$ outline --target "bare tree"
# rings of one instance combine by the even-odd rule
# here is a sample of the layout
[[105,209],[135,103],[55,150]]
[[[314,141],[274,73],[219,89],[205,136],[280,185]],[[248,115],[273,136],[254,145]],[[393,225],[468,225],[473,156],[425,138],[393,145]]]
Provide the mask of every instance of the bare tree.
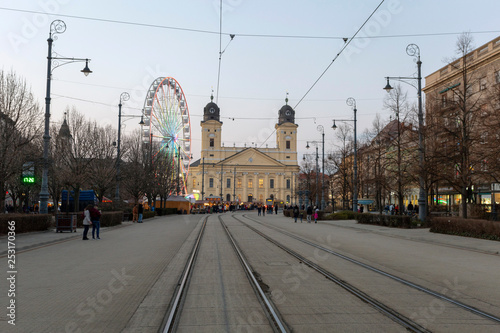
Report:
[[402,184],[409,185],[409,175],[410,173],[408,169],[413,164],[404,162],[402,154],[403,152],[407,154],[408,150],[403,149],[409,145],[404,141],[410,137],[406,135],[407,126],[405,126],[404,122],[408,115],[409,107],[407,99],[407,94],[403,92],[400,85],[396,85],[389,93],[384,100],[384,107],[394,113],[395,121],[390,123],[391,126],[389,134],[391,143],[390,147],[391,151],[396,150],[396,154],[387,154],[387,158],[390,166],[389,171],[396,180],[396,192],[398,199],[399,213],[403,212],[404,208],[404,203],[403,199],[405,191],[405,186]]
[[93,152],[93,158],[92,162],[89,166],[89,182],[99,201],[102,202],[105,195],[111,196],[113,188],[116,184],[116,163],[114,141],[117,136],[117,132],[110,124],[105,127],[96,127],[95,148]]
[[470,53],[473,49],[473,38],[468,34],[462,34],[457,41],[457,52],[461,57],[451,64],[460,74],[448,89],[439,96],[434,96],[433,107],[436,112],[435,124],[436,136],[447,147],[440,152],[435,150],[436,157],[442,165],[446,165],[446,173],[442,173],[445,182],[455,188],[462,195],[461,208],[463,217],[467,219],[467,203],[473,202],[472,190],[474,171],[479,168],[482,160],[480,151],[472,148],[480,141],[481,132],[478,126],[481,122],[481,106],[484,102],[483,93],[478,84],[481,73],[473,68],[472,64],[473,60]]
[[68,114],[68,125],[71,136],[66,138],[67,142],[65,154],[61,154],[60,159],[62,170],[57,171],[63,173],[60,175],[64,181],[64,184],[73,190],[74,196],[75,211],[79,211],[79,199],[80,189],[92,189],[92,185],[90,181],[90,168],[92,164],[97,157],[97,145],[99,133],[99,127],[96,121],[90,121],[85,119],[84,115],[73,108],[71,111],[67,110]]
[[142,196],[143,197],[147,187],[148,176],[145,171],[147,160],[147,154],[144,150],[140,134],[141,133],[135,132],[132,135],[123,137],[123,152],[124,163],[122,167],[122,171],[123,177],[121,183],[123,185],[124,193],[129,198],[133,198],[136,204]]
[[36,143],[37,138],[41,137],[42,115],[41,110],[34,97],[31,91],[24,80],[16,76],[14,72],[7,73],[0,69],[0,203],[1,211],[4,211],[5,204],[6,182],[16,174],[20,176],[20,172],[24,163],[30,160],[33,161],[33,154],[29,158],[30,146]]

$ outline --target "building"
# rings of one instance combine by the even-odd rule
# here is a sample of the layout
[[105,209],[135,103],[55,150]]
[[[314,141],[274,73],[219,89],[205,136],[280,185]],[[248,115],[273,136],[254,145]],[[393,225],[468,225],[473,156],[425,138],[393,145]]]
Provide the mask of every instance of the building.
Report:
[[224,147],[222,139],[222,130],[221,111],[218,105],[214,103],[212,95],[211,101],[205,106],[201,126],[201,158],[190,165],[189,177],[187,187],[189,193],[193,193],[200,199],[204,199],[217,197],[224,202],[236,202],[250,204],[265,204],[267,199],[271,199],[275,202],[286,204],[290,204],[295,201],[294,195],[297,184],[299,169],[297,157],[297,124],[295,124],[295,111],[286,103],[278,112],[277,122],[275,126],[276,138],[276,148],[251,147],[246,145],[243,147]]
[[[453,205],[472,203],[491,204],[491,184],[500,182],[500,121],[498,115],[500,108],[500,36],[473,50],[469,49],[467,44],[462,44],[463,50],[461,57],[436,71],[425,78],[426,108],[426,161],[428,173],[428,182],[431,187],[429,192],[434,203]],[[498,194],[496,201],[500,201]]]

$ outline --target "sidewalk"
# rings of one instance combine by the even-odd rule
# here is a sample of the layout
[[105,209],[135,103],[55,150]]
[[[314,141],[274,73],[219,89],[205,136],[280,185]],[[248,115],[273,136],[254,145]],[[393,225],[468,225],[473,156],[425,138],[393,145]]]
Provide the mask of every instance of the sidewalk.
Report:
[[[49,244],[66,241],[77,238],[82,238],[83,228],[78,228],[76,232],[64,232],[60,233],[56,232],[56,227],[48,230],[39,232],[20,233],[16,235],[15,239],[16,251],[17,252]],[[3,256],[7,254],[7,234],[0,237],[0,256]],[[121,225],[110,227],[101,227],[99,232],[106,232],[110,230],[130,225],[133,223],[131,222],[122,222]],[[92,229],[90,226],[89,232],[89,236],[91,236]]]
[[317,223],[325,223],[333,225],[337,227],[348,228],[369,232],[389,237],[393,237],[420,242],[435,244],[480,252],[495,255],[500,255],[500,242],[496,241],[467,237],[430,232],[428,228],[407,229],[399,228],[393,228],[375,225],[361,224],[354,220],[322,220]]

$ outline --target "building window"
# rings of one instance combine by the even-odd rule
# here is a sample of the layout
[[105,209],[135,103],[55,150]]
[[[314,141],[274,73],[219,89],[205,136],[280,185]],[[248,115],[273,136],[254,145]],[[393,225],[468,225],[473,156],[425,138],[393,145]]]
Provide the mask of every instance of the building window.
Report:
[[270,183],[269,186],[272,190],[274,187],[274,179],[270,179]]
[[231,179],[229,178],[227,178],[226,186],[227,188],[231,188]]
[[259,188],[264,188],[264,179],[260,178],[259,181]]
[[254,180],[250,179],[248,181],[248,188],[253,188],[253,181]]
[[287,203],[290,203],[290,195],[287,195],[286,200]]
[[292,180],[288,179],[286,181],[286,188],[289,189],[291,188],[291,181]]
[[211,178],[209,180],[209,188],[213,188],[214,186],[214,180],[215,179]]
[[231,201],[231,196],[232,195],[228,194],[226,196],[226,201]]
[[486,90],[487,86],[487,81],[486,77],[482,77],[484,78],[480,78],[479,83],[479,89],[480,91],[485,90]]
[[210,138],[210,147],[214,147],[214,138]]
[[286,149],[292,149],[290,147],[291,145],[289,140],[287,140],[286,143]]
[[192,183],[192,188],[196,188],[196,178],[193,178]]
[[238,178],[237,181],[237,188],[242,188],[242,180]]
[[446,95],[442,95],[441,100],[441,107],[443,107],[443,108],[447,106],[447,97]]

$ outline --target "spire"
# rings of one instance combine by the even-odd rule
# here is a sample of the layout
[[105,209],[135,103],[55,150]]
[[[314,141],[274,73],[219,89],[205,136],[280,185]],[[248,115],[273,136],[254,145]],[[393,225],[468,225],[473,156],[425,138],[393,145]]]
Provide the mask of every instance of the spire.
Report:
[[210,99],[211,99],[211,102],[213,102],[213,97],[214,99],[213,93],[214,91],[212,87],[212,91]]
[[286,92],[286,96],[285,101],[286,105],[288,105],[288,94],[290,93]]

